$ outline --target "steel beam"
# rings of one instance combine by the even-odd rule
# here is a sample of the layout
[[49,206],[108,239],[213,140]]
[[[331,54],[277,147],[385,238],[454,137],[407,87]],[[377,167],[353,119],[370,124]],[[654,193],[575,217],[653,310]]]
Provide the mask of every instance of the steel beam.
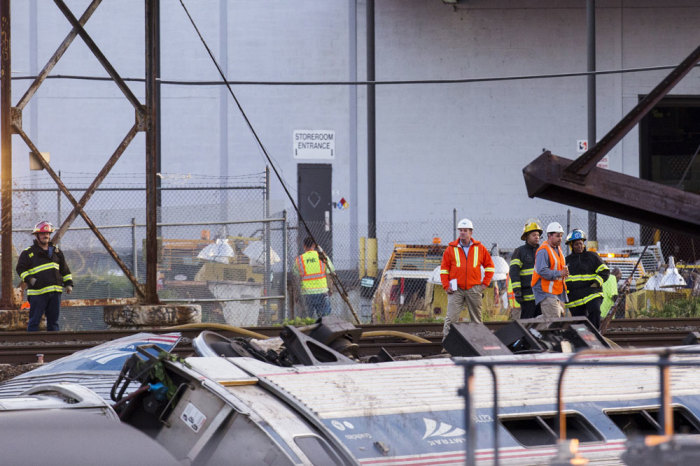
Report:
[[[131,142],[139,131],[136,123],[128,132],[113,154],[85,192],[78,203],[80,209],[84,209],[85,205],[95,192],[99,186]],[[71,212],[54,235],[53,242],[58,243],[64,234],[79,214],[77,206]]]
[[117,306],[138,305],[141,301],[137,298],[99,298],[95,299],[61,299],[61,307],[82,307],[105,306]]
[[[73,28],[34,80],[16,106],[19,110],[23,109],[58,62],[78,34],[77,29]],[[103,0],[93,0],[80,18],[79,22],[81,26],[84,26],[101,2]]]
[[643,99],[596,144],[574,161],[567,167],[564,174],[569,180],[580,183],[584,183],[587,176],[601,159],[676,85],[700,60],[700,46],[699,46],[684,60]]
[[10,0],[0,0],[0,144],[1,148],[0,163],[0,181],[2,189],[0,194],[2,235],[0,242],[0,247],[2,255],[0,276],[2,281],[0,288],[1,293],[0,304],[4,309],[9,309],[12,304],[12,284],[13,280],[12,259],[12,143],[11,110],[11,33]]
[[143,112],[142,105],[125,82],[119,75],[89,35],[82,26],[78,20],[62,0],[53,0],[83,40],[87,46],[119,88],[130,103],[133,105],[137,112]]
[[145,72],[146,76],[145,84],[146,112],[146,198],[147,205],[146,220],[146,277],[145,298],[147,304],[158,304],[157,285],[157,195],[158,149],[159,145],[158,134],[157,104],[158,100],[157,86],[158,66],[158,36],[159,0],[145,0],[145,16],[146,38],[145,42],[146,68]]
[[97,237],[110,255],[132,283],[136,291],[140,296],[144,297],[144,292],[137,279],[133,275],[128,267],[119,256],[89,217],[87,214],[48,163],[43,159],[38,149],[22,129],[23,128],[13,125],[14,130],[25,142],[32,152],[36,159],[52,178],[62,192],[79,212],[84,221]]
[[592,168],[585,184],[581,184],[564,176],[572,161],[552,154],[547,150],[522,170],[529,197],[538,197],[620,218],[665,230],[670,230],[700,238],[700,195],[684,191],[664,185],[596,167]]

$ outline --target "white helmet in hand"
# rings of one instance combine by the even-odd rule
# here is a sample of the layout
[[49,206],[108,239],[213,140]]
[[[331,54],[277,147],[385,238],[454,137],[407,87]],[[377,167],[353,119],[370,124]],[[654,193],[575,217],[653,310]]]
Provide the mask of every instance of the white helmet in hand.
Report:
[[564,233],[563,227],[557,222],[552,222],[550,223],[549,223],[546,229],[546,233]]
[[458,230],[459,229],[467,228],[469,229],[473,229],[473,226],[472,221],[466,218],[461,219],[457,225]]

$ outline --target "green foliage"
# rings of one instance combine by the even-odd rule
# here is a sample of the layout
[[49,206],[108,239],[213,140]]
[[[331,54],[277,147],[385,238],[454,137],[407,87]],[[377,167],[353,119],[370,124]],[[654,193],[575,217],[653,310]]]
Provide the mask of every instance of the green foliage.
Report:
[[415,323],[433,323],[440,322],[444,319],[432,317],[422,318],[416,318],[414,312],[401,312],[397,318],[394,323],[400,324]]
[[700,317],[700,297],[691,297],[687,299],[679,299],[671,301],[665,303],[661,309],[653,308],[649,309],[645,309],[639,312],[639,317],[644,318],[693,318]]
[[281,326],[290,326],[299,327],[311,325],[316,323],[317,319],[309,317],[296,317],[293,319],[286,319],[282,322]]
[[129,297],[133,296],[133,289],[131,283],[126,276],[106,275],[82,275],[75,278],[74,292],[71,298],[77,299],[98,298],[112,298]]

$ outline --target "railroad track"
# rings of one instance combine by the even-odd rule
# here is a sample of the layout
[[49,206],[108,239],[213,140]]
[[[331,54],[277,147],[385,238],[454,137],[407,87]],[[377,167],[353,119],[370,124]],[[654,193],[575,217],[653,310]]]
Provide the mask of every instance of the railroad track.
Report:
[[[44,361],[49,362],[93,346],[142,331],[147,332],[166,333],[173,330],[155,329],[141,330],[113,330],[70,332],[42,332],[38,333],[14,332],[0,332],[0,364],[20,364],[36,362],[38,354],[43,354]],[[679,345],[690,331],[700,331],[700,319],[623,319],[612,322],[606,336],[623,347],[646,347]],[[393,355],[417,354],[424,356],[438,354],[441,350],[442,323],[420,324],[365,325],[360,327],[365,331],[391,330],[413,334],[428,339],[430,343],[420,344],[394,337],[378,337],[362,339],[360,343],[360,356],[376,355],[382,347]],[[191,354],[193,350],[191,344],[192,339],[200,333],[199,329],[179,330],[183,338],[175,352],[182,355]],[[280,327],[257,327],[248,329],[270,337],[279,335]],[[494,331],[508,322],[488,322],[487,326]],[[214,330],[229,338],[237,336],[234,332]]]

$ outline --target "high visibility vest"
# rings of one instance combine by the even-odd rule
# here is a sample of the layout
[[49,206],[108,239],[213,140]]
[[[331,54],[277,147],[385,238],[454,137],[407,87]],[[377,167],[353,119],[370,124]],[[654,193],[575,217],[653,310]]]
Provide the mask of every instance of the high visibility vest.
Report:
[[509,305],[512,308],[518,308],[522,307],[520,305],[515,298],[514,292],[511,279],[509,274],[507,277],[507,293]]
[[[565,291],[566,287],[563,279],[559,278],[552,281],[545,279],[538,274],[535,267],[532,278],[531,284],[533,288],[537,281],[541,281],[541,287],[544,292],[556,295],[559,295]],[[545,249],[549,256],[550,269],[561,271],[565,265],[565,260],[560,247],[557,247],[556,251],[552,249],[546,241],[537,249],[536,256],[540,250]]]
[[313,294],[324,293],[328,291],[325,262],[321,261],[318,252],[311,250],[297,257],[297,265],[301,281],[301,294]]

